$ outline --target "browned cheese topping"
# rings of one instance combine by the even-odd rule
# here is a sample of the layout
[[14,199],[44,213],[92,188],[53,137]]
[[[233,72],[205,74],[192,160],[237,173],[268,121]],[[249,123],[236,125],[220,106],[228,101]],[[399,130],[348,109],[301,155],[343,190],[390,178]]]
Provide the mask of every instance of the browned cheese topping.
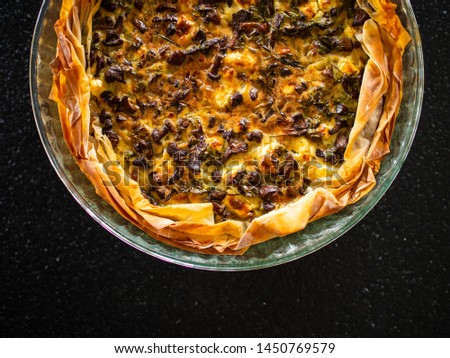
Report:
[[356,112],[363,71],[367,58],[357,38],[368,15],[349,0],[285,1],[263,0],[196,0],[148,1],[104,0],[94,18],[89,63],[91,94],[90,108],[93,121],[102,127],[128,176],[139,183],[143,194],[155,205],[212,202],[217,222],[229,219],[250,220],[299,198],[313,186],[336,171],[341,164]]

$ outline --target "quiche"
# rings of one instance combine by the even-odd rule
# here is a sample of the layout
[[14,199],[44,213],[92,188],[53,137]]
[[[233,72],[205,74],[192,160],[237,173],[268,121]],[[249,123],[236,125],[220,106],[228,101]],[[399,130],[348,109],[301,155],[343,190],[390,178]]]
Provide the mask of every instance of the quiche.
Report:
[[59,19],[55,25],[58,40],[56,57],[52,64],[54,77],[51,98],[57,103],[65,141],[78,165],[95,187],[97,193],[124,217],[154,238],[180,248],[208,254],[242,254],[252,245],[302,230],[308,223],[334,213],[357,201],[374,187],[382,159],[387,155],[402,95],[402,55],[410,39],[396,14],[396,5],[389,0],[105,0],[63,0]]

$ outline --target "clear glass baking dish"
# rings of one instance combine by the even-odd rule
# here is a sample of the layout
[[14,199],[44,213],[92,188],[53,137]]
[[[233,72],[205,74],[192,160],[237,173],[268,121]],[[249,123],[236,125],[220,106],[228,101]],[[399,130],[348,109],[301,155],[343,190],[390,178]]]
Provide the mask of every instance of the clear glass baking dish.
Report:
[[399,5],[398,14],[412,38],[404,56],[404,96],[391,144],[391,153],[383,162],[377,178],[378,183],[370,193],[354,205],[349,206],[340,212],[309,224],[303,231],[251,247],[243,256],[229,256],[197,254],[172,247],[155,240],[121,217],[118,213],[96,194],[94,188],[78,167],[71,156],[63,138],[56,104],[48,99],[52,83],[52,75],[49,64],[55,56],[56,40],[53,26],[59,15],[61,0],[44,0],[36,25],[32,42],[30,64],[30,84],[32,104],[38,132],[50,161],[58,175],[75,199],[91,217],[109,232],[136,249],[165,261],[188,267],[216,271],[238,271],[265,268],[296,260],[321,248],[335,240],[359,222],[376,204],[387,190],[395,178],[408,154],[419,122],[423,96],[424,82],[424,69],[422,48],[418,26],[409,0],[395,1]]

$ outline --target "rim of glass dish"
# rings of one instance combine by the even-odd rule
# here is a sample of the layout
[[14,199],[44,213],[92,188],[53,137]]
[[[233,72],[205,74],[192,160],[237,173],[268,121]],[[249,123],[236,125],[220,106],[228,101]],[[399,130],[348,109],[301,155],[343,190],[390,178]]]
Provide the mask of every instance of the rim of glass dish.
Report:
[[257,270],[276,266],[297,260],[315,252],[333,242],[343,235],[363,219],[381,199],[392,184],[399,172],[410,151],[418,126],[423,103],[424,81],[424,66],[423,53],[418,25],[411,5],[410,0],[401,0],[405,5],[407,15],[412,25],[413,32],[412,37],[418,65],[416,96],[416,105],[414,109],[414,127],[403,151],[401,151],[397,159],[397,165],[391,169],[386,179],[386,184],[379,189],[368,205],[354,215],[351,221],[343,226],[337,231],[336,235],[325,241],[320,241],[301,252],[295,252],[282,257],[250,264],[243,262],[239,266],[221,265],[208,265],[204,263],[194,263],[184,257],[174,257],[170,255],[156,252],[133,241],[114,228],[114,226],[97,213],[78,191],[76,187],[67,176],[53,153],[50,143],[43,125],[38,97],[37,80],[37,68],[39,41],[41,35],[46,14],[51,0],[43,0],[33,34],[30,54],[29,73],[30,96],[34,116],[39,135],[45,151],[57,175],[77,202],[89,215],[107,231],[135,249],[166,262],[176,264],[184,267],[212,271],[229,271],[227,272]]

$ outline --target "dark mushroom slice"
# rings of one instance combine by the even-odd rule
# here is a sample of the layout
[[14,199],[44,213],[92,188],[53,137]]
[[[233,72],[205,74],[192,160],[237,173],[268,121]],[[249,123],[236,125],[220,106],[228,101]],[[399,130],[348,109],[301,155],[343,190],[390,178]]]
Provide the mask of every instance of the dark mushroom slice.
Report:
[[258,88],[252,87],[249,92],[250,99],[253,101],[256,101],[258,97],[259,90],[257,89]]
[[214,201],[212,203],[213,207],[213,211],[218,214],[220,215],[223,214],[226,208],[225,209],[225,205],[222,205]]
[[134,41],[133,40],[132,47],[136,50],[138,50],[143,44],[143,40],[139,37],[137,36]]
[[295,59],[291,54],[286,54],[288,55],[284,55],[278,58],[278,61],[288,66],[290,66],[294,68],[303,68],[302,64]]
[[105,56],[101,52],[94,49],[92,49],[89,58],[90,66],[92,67],[96,66],[95,70],[94,77],[99,77],[101,71],[107,64],[110,60],[110,59]]
[[162,46],[162,47],[158,49],[158,54],[161,58],[169,49],[169,45],[166,45]]
[[118,34],[121,34],[123,32],[124,26],[124,18],[121,14],[116,20],[116,22],[114,28]]
[[339,15],[340,11],[340,9],[338,8],[332,8],[329,12],[329,14],[333,17],[335,17]]
[[124,82],[124,75],[123,71],[120,67],[116,65],[113,65],[109,67],[105,73],[105,78],[106,82],[112,83],[112,82],[116,81],[120,82]]
[[255,187],[256,187],[262,184],[262,178],[260,174],[260,173],[253,171],[249,173],[247,177],[247,182],[251,185]]
[[93,26],[95,30],[102,30],[113,29],[115,26],[115,22],[113,18],[109,16],[107,16],[103,17],[94,19],[94,23]]
[[173,22],[177,22],[178,21],[178,17],[174,15],[169,14],[167,15],[161,16],[157,16],[152,19],[152,22],[155,23]]
[[216,132],[222,134],[224,133],[225,129],[224,125],[222,124],[224,123],[220,123]]
[[282,31],[286,36],[291,37],[299,37],[304,39],[310,35],[312,26],[309,24],[305,22],[298,20],[300,21],[296,21],[294,25],[284,27],[279,31]]
[[246,118],[242,118],[239,122],[239,127],[240,131],[245,132],[247,132],[248,129],[250,124],[249,120]]
[[187,48],[183,51],[185,55],[190,56],[202,51],[206,51],[213,47],[217,45],[220,45],[220,47],[224,47],[228,39],[227,36],[225,36],[221,38],[214,38],[206,41],[199,45],[194,45]]
[[148,163],[145,157],[146,156],[139,156],[139,157],[135,159],[132,163],[134,166],[141,167],[145,169],[148,168]]
[[341,84],[345,92],[350,95],[353,99],[357,99],[359,96],[361,81],[359,76],[356,76],[344,75],[341,81]]
[[223,191],[215,189],[211,191],[208,196],[209,200],[212,200],[220,202],[224,200],[227,195],[227,193]]
[[240,92],[236,92],[231,95],[230,102],[231,108],[234,108],[242,104],[243,102],[243,97],[241,93]]
[[216,117],[212,116],[211,115],[208,119],[208,128],[213,128],[215,125],[216,121]]
[[245,203],[241,200],[238,198],[232,197],[231,199],[230,197],[229,204],[230,206],[235,209],[238,210],[242,209],[245,205]]
[[175,133],[177,133],[178,132],[176,127],[175,126],[170,120],[166,119],[164,122],[164,126],[166,126],[170,132]]
[[352,40],[349,38],[333,38],[332,41],[332,48],[338,51],[349,52],[353,50],[354,46]]
[[298,126],[295,125],[284,129],[283,132],[285,135],[290,136],[299,137],[304,136],[308,134],[308,129],[306,128],[302,128]]
[[276,30],[280,29],[282,23],[285,17],[285,14],[281,13],[278,13],[274,16],[273,21],[273,25]]
[[335,143],[335,150],[342,155],[343,155],[347,147],[348,143],[348,135],[343,133],[339,133],[337,137]]
[[199,174],[201,171],[201,167],[202,163],[200,159],[199,158],[199,154],[195,152],[189,154],[187,166],[194,174]]
[[248,147],[247,143],[246,143],[233,140],[229,142],[229,146],[228,147],[225,151],[221,160],[222,163],[226,162],[232,155],[240,153],[244,153],[248,151]]
[[216,9],[212,9],[212,10],[206,13],[203,18],[203,22],[207,24],[212,23],[218,25],[220,25],[221,21],[221,19],[220,15]]
[[108,130],[113,128],[113,126],[112,117],[108,117],[110,118],[105,118],[103,122],[103,130]]
[[151,136],[154,142],[158,144],[161,144],[161,140],[164,136],[168,134],[169,130],[170,129],[166,126],[164,125],[160,128],[156,128],[152,131]]
[[272,109],[274,108],[269,108],[269,109],[262,118],[261,121],[263,123],[267,122],[268,119],[272,117],[275,113],[276,112]]
[[211,178],[213,182],[218,183],[222,181],[222,176],[221,172],[217,169],[215,169],[211,174]]
[[190,124],[190,123],[189,119],[185,118],[180,118],[178,121],[178,126],[181,131],[182,131],[188,128]]
[[337,133],[341,128],[345,128],[349,126],[348,125],[347,121],[338,119],[336,119],[335,125],[330,129],[329,130],[329,134],[332,135]]
[[329,78],[334,80],[334,76],[333,69],[329,67],[326,67],[322,72],[325,77]]
[[219,38],[215,38],[205,41],[202,45],[201,43],[200,48],[202,51],[207,50],[217,45],[222,49],[224,49],[227,43],[228,39],[227,35],[223,37]]
[[100,123],[104,124],[106,122],[104,121],[110,120],[112,119],[112,115],[104,109],[103,109],[100,114],[99,117]]
[[259,188],[258,193],[262,200],[263,200],[266,202],[267,202],[271,201],[276,194],[278,194],[279,190],[277,187],[269,185],[264,185]]
[[102,0],[101,4],[100,6],[108,11],[113,12],[119,7],[119,1],[117,0]]
[[225,140],[229,141],[234,135],[235,134],[233,130],[231,129],[227,130],[223,130],[222,132],[222,136]]
[[165,201],[169,200],[172,194],[172,189],[169,188],[164,186],[162,186],[155,189],[154,190],[158,195],[160,199],[165,200]]
[[203,129],[201,125],[199,125],[199,126],[191,131],[191,134],[197,139],[199,139],[203,137],[204,135]]
[[246,10],[240,10],[238,11],[232,15],[232,23],[231,25],[234,31],[238,31],[240,28],[240,24],[245,22],[249,22],[252,20],[252,16],[253,16],[251,12]]
[[250,132],[249,132],[246,137],[247,137],[247,140],[256,142],[261,143],[263,137],[263,133],[259,130],[254,130]]
[[176,27],[175,23],[171,22],[172,23],[169,23],[166,29],[166,34],[167,36],[171,36],[175,34],[176,32]]
[[218,72],[222,63],[222,61],[225,56],[226,55],[220,52],[216,54],[213,60],[213,63],[210,68],[208,72],[208,77],[211,79],[216,81],[220,79],[220,77],[218,74]]
[[291,118],[294,123],[294,127],[297,129],[304,129],[309,128],[310,124],[309,123],[304,117],[302,113],[297,112],[292,115]]
[[298,169],[299,165],[291,153],[288,153],[282,166],[280,167],[279,174],[281,176],[286,180],[288,180],[291,176],[292,172]]
[[265,212],[269,212],[274,210],[276,206],[274,204],[270,203],[264,203],[263,205],[263,209]]
[[212,10],[216,9],[217,5],[214,3],[218,3],[221,1],[209,0],[199,0],[198,3],[198,5],[195,5],[193,6],[195,10],[201,13],[206,12],[212,11]]
[[173,96],[177,101],[181,101],[185,99],[190,93],[191,92],[190,88],[184,88],[186,89],[181,89],[175,92]]
[[244,22],[239,25],[239,32],[242,33],[246,34],[247,36],[260,35],[268,33],[270,29],[270,27],[268,23],[248,22]]
[[139,153],[143,153],[148,147],[148,142],[144,140],[139,140],[141,141],[136,142],[133,147],[136,152]]
[[300,194],[299,187],[291,184],[286,187],[286,195],[291,198],[295,198],[296,197]]
[[137,19],[133,19],[132,23],[142,34],[146,32],[148,29],[148,28],[145,23],[141,20]]
[[108,47],[118,46],[122,44],[123,44],[123,39],[120,38],[120,34],[114,29],[110,30],[107,30],[105,39],[102,41],[103,45],[107,46]]
[[103,130],[103,134],[107,136],[111,143],[113,148],[117,147],[119,143],[119,138],[118,134],[111,130],[105,130],[104,132]]
[[178,51],[174,51],[168,56],[167,61],[169,64],[177,66],[181,66],[184,62],[186,60],[186,56],[183,51],[177,50]]
[[123,96],[118,106],[116,107],[115,112],[122,112],[129,115],[133,115],[136,111],[136,110],[135,106],[132,105],[128,96]]
[[118,37],[113,37],[115,38],[111,38],[108,40],[103,40],[103,44],[108,47],[112,47],[122,45],[124,40]]
[[[167,11],[170,12],[177,12],[177,8],[174,6],[167,3],[161,3],[157,5],[155,9],[156,12],[159,13]],[[175,3],[174,1],[173,3]]]
[[104,100],[105,102],[109,102],[111,101],[113,97],[113,93],[110,91],[104,91],[100,94],[100,98]]
[[160,73],[151,73],[149,77],[148,84],[150,85],[154,83],[160,78],[161,78],[162,74]]
[[307,85],[305,83],[301,83],[295,86],[295,91],[299,94],[301,95],[303,92],[307,90]]
[[276,153],[274,153],[270,155],[266,154],[266,156],[265,154],[261,162],[261,169],[264,173],[268,173],[273,174],[277,173],[277,170],[279,162],[278,157]]
[[172,176],[168,179],[168,183],[171,184],[173,184],[181,179],[184,173],[185,169],[185,167],[181,165],[177,165]]
[[260,0],[261,5],[265,6],[267,10],[266,10],[268,15],[271,16],[273,16],[275,12],[275,9],[274,0]]
[[194,36],[193,39],[194,42],[201,43],[205,42],[207,38],[205,32],[203,30],[199,29]]
[[134,3],[135,7],[139,10],[142,10],[144,5],[144,0],[135,0]]
[[192,146],[191,151],[195,151],[198,154],[200,158],[203,158],[205,154],[208,147],[208,145],[203,136],[201,136],[198,140],[197,144],[193,147]]
[[119,122],[123,122],[127,121],[127,118],[121,115],[116,115],[116,121]]
[[173,158],[176,163],[185,163],[188,155],[189,154],[187,150],[179,150],[173,153]]
[[280,75],[281,77],[285,77],[289,76],[293,73],[292,70],[286,67],[282,67],[280,71]]
[[151,172],[148,176],[150,183],[155,186],[160,186],[163,184],[163,180],[162,175],[156,172]]
[[317,148],[316,151],[316,156],[323,159],[324,161],[333,165],[337,164],[342,161],[342,156],[337,152],[336,152],[335,148],[324,150]]
[[180,150],[177,144],[178,143],[172,142],[168,144],[166,149],[168,154],[173,157],[175,153],[179,151]]
[[228,181],[233,185],[240,186],[243,184],[246,174],[246,172],[241,170],[239,171],[231,177],[231,181]]
[[349,112],[348,108],[344,105],[340,103],[338,104],[337,104],[335,109],[335,113],[343,115],[347,114]]
[[358,7],[355,12],[354,17],[353,26],[361,26],[370,18],[369,14],[362,9]]

